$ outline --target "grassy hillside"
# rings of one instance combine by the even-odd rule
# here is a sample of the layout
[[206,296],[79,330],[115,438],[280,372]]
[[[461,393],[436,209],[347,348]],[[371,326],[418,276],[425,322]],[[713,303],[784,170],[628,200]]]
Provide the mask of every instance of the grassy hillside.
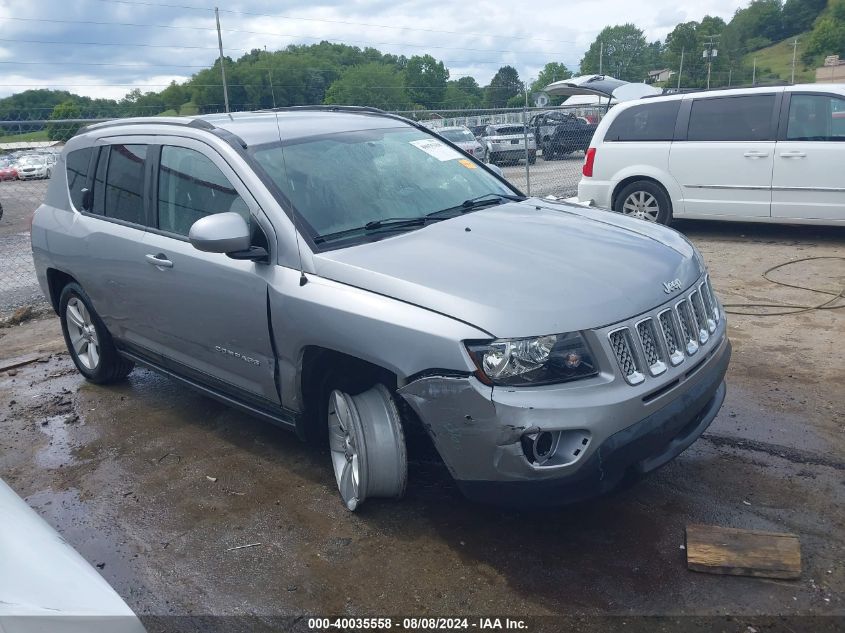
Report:
[[0,143],[13,143],[18,142],[41,141],[48,141],[47,130],[42,130],[40,131],[30,132],[21,134],[0,136]]
[[795,74],[795,83],[815,83],[815,66],[808,67],[801,61],[803,48],[809,36],[808,32],[787,39],[765,48],[747,54],[744,59],[744,64],[750,69],[753,65],[755,57],[757,61],[757,75],[758,81],[762,81],[778,79],[786,81],[790,81],[793,55],[793,40],[797,37],[799,41],[797,51]]

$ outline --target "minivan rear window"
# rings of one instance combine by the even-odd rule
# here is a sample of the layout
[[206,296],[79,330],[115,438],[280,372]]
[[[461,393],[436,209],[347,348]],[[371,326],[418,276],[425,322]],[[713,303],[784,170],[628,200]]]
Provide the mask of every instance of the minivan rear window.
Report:
[[681,101],[676,99],[667,101],[649,103],[630,107],[617,116],[610,126],[605,136],[605,141],[671,141],[674,136],[675,124]]
[[93,147],[82,148],[68,153],[66,157],[66,168],[68,188],[71,201],[75,209],[79,210],[83,210],[83,189],[87,187],[91,157],[94,151]]
[[692,105],[687,137],[688,141],[759,141],[774,140],[772,122],[775,99],[775,94],[748,95],[702,99],[695,100]]

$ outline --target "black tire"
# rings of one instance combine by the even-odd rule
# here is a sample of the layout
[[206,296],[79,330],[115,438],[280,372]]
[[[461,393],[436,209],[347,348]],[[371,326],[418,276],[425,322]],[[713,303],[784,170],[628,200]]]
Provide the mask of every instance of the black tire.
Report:
[[557,148],[555,144],[551,141],[546,141],[542,147],[542,151],[544,160],[557,160]]
[[[642,180],[629,183],[615,197],[613,208],[616,212],[665,225],[670,225],[672,220],[672,210],[670,197],[662,186],[653,181],[647,180]],[[654,218],[651,217],[652,213],[644,209],[640,211],[633,211],[624,205],[633,195],[635,199],[644,198],[646,202],[652,199],[656,202],[657,210]]]
[[[70,355],[79,372],[89,381],[98,384],[108,384],[124,380],[134,367],[134,363],[120,355],[115,347],[111,336],[106,327],[94,309],[86,293],[77,283],[70,282],[62,290],[59,302],[59,314],[64,338]],[[74,325],[69,325],[69,320],[73,320],[68,311],[68,304],[72,304],[78,316],[78,307],[81,303],[89,315],[90,325],[86,333],[89,338],[84,350],[78,351],[74,344],[70,330]],[[92,342],[98,351],[95,363],[89,350]]]
[[0,220],[2,219],[3,215],[3,210],[2,203],[0,203]]
[[536,154],[532,154],[534,155],[529,155],[528,163],[532,165],[536,163]]

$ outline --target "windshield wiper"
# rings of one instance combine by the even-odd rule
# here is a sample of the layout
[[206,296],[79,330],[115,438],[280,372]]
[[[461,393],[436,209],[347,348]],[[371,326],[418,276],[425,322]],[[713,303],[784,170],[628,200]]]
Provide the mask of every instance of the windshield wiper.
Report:
[[526,197],[509,194],[495,193],[490,192],[464,201],[461,206],[466,209],[476,208],[476,207],[485,205],[489,203],[500,203],[504,199],[515,201],[523,201],[527,199]]
[[418,217],[396,217],[372,220],[361,226],[317,236],[314,240],[318,244],[356,234],[361,232],[370,233],[398,230],[425,225],[429,222],[436,221],[438,219],[425,216]]
[[527,199],[526,197],[508,194],[496,193],[491,192],[466,200],[459,205],[439,210],[428,214],[429,219],[455,212],[465,213],[486,206],[494,204],[499,204],[504,200],[510,200],[519,202]]
[[397,230],[428,225],[428,223],[445,219],[448,214],[457,211],[462,213],[493,204],[500,204],[502,200],[523,201],[525,197],[515,195],[491,192],[466,200],[459,205],[440,210],[416,217],[395,217],[372,220],[361,226],[321,235],[314,238],[315,243],[322,243],[356,234],[361,232],[370,233]]

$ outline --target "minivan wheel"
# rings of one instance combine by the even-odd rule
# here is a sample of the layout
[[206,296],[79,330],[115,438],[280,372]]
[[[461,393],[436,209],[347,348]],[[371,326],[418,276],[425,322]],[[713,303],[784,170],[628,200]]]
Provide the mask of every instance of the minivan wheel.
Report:
[[636,181],[624,187],[617,196],[614,205],[614,210],[625,215],[652,222],[668,225],[671,220],[671,202],[665,190],[656,183],[649,181]]
[[331,390],[328,396],[327,419],[331,459],[339,492],[345,507],[354,512],[369,497],[388,497],[399,498],[404,494],[407,478],[407,460],[404,436],[400,416],[389,390],[380,382],[355,396],[339,388]]
[[75,283],[69,283],[62,290],[59,304],[62,328],[67,348],[75,365],[87,380],[99,384],[105,384],[123,380],[133,369],[134,364],[120,355],[115,348],[111,336],[102,321],[93,309],[90,300],[79,285]]

